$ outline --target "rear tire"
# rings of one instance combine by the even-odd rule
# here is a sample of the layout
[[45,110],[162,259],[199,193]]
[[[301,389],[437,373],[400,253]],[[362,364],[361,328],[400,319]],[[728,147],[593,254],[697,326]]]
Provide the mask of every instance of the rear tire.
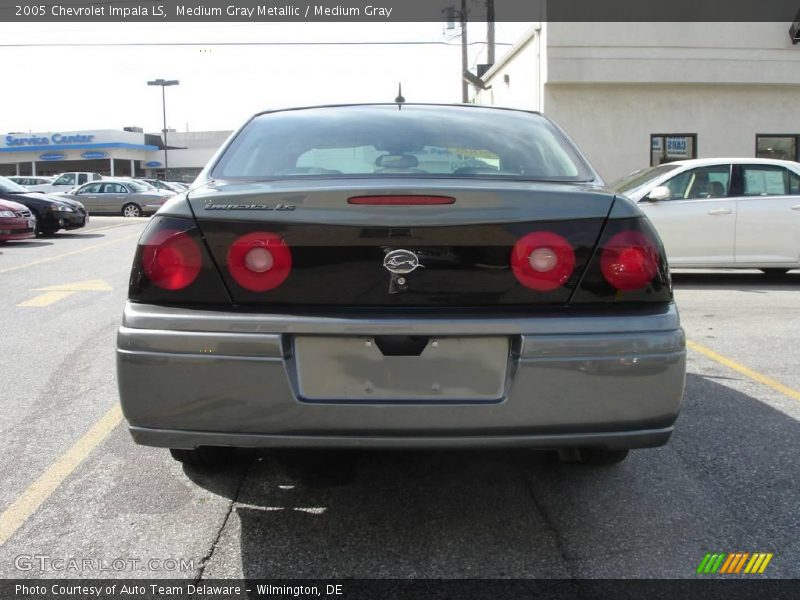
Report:
[[584,464],[592,466],[604,466],[616,464],[622,462],[629,454],[629,449],[610,449],[595,447],[582,447],[580,448],[574,448],[562,449],[558,451],[559,457],[562,462],[568,462]]
[[233,449],[225,447],[203,446],[194,449],[170,449],[170,453],[174,459],[188,466],[198,468],[210,468],[220,466],[230,461],[233,453]]
[[788,273],[789,269],[779,268],[763,268],[765,269],[760,269],[764,274],[770,277],[779,277],[784,275]]
[[122,217],[142,217],[142,210],[137,204],[130,203],[123,206],[121,211]]

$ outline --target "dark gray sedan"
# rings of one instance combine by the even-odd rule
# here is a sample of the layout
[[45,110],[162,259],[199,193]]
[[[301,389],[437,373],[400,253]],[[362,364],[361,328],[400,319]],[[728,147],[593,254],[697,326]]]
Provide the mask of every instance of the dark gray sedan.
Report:
[[215,156],[188,193],[173,197],[152,220],[138,242],[117,350],[118,380],[123,412],[137,443],[170,448],[175,459],[196,465],[220,460],[226,447],[401,448],[428,447],[521,446],[557,449],[564,460],[606,464],[622,460],[631,448],[663,445],[669,439],[682,401],[686,350],[662,243],[648,220],[634,203],[603,188],[599,176],[563,132],[546,117],[532,112],[471,106],[384,104],[318,107],[260,113],[248,121]]
[[171,194],[162,193],[154,188],[134,180],[105,178],[104,179],[87,183],[63,195],[67,197],[81,202],[91,214],[114,214],[129,217],[138,217],[154,213],[161,207]]

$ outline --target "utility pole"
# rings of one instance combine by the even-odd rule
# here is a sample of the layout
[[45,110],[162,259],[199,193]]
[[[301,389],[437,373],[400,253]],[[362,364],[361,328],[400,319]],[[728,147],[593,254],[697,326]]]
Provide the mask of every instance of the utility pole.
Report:
[[[469,66],[468,61],[467,19],[467,0],[461,0],[460,20],[461,24],[461,49],[462,73],[468,70]],[[469,99],[469,93],[468,82],[462,78],[462,103],[468,103]]]
[[494,0],[487,0],[486,4],[487,8],[487,63],[492,66],[495,62],[495,25],[494,4]]
[[162,89],[162,105],[163,127],[164,157],[164,164],[165,168],[164,173],[164,180],[169,180],[168,169],[168,153],[167,132],[165,100],[165,87],[179,85],[179,80],[174,80],[157,79],[146,83],[150,86],[160,86]]

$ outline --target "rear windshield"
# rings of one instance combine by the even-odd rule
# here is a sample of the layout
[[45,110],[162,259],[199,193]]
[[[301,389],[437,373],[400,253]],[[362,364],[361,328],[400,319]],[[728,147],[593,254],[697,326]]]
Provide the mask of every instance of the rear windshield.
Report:
[[463,107],[449,107],[380,105],[318,108],[270,113],[255,117],[234,139],[212,171],[212,177],[223,179],[286,179],[308,177],[386,177],[409,176],[505,178],[528,180],[587,181],[594,179],[592,172],[566,138],[542,116],[524,112]]

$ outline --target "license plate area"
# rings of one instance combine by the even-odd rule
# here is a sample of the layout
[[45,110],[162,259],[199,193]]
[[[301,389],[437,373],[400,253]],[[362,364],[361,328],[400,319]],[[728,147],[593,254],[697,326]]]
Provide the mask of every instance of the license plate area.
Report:
[[499,402],[503,398],[509,363],[510,340],[507,336],[445,337],[409,336],[324,336],[296,335],[292,341],[297,390],[300,400],[314,402],[378,402],[401,403],[426,402]]

